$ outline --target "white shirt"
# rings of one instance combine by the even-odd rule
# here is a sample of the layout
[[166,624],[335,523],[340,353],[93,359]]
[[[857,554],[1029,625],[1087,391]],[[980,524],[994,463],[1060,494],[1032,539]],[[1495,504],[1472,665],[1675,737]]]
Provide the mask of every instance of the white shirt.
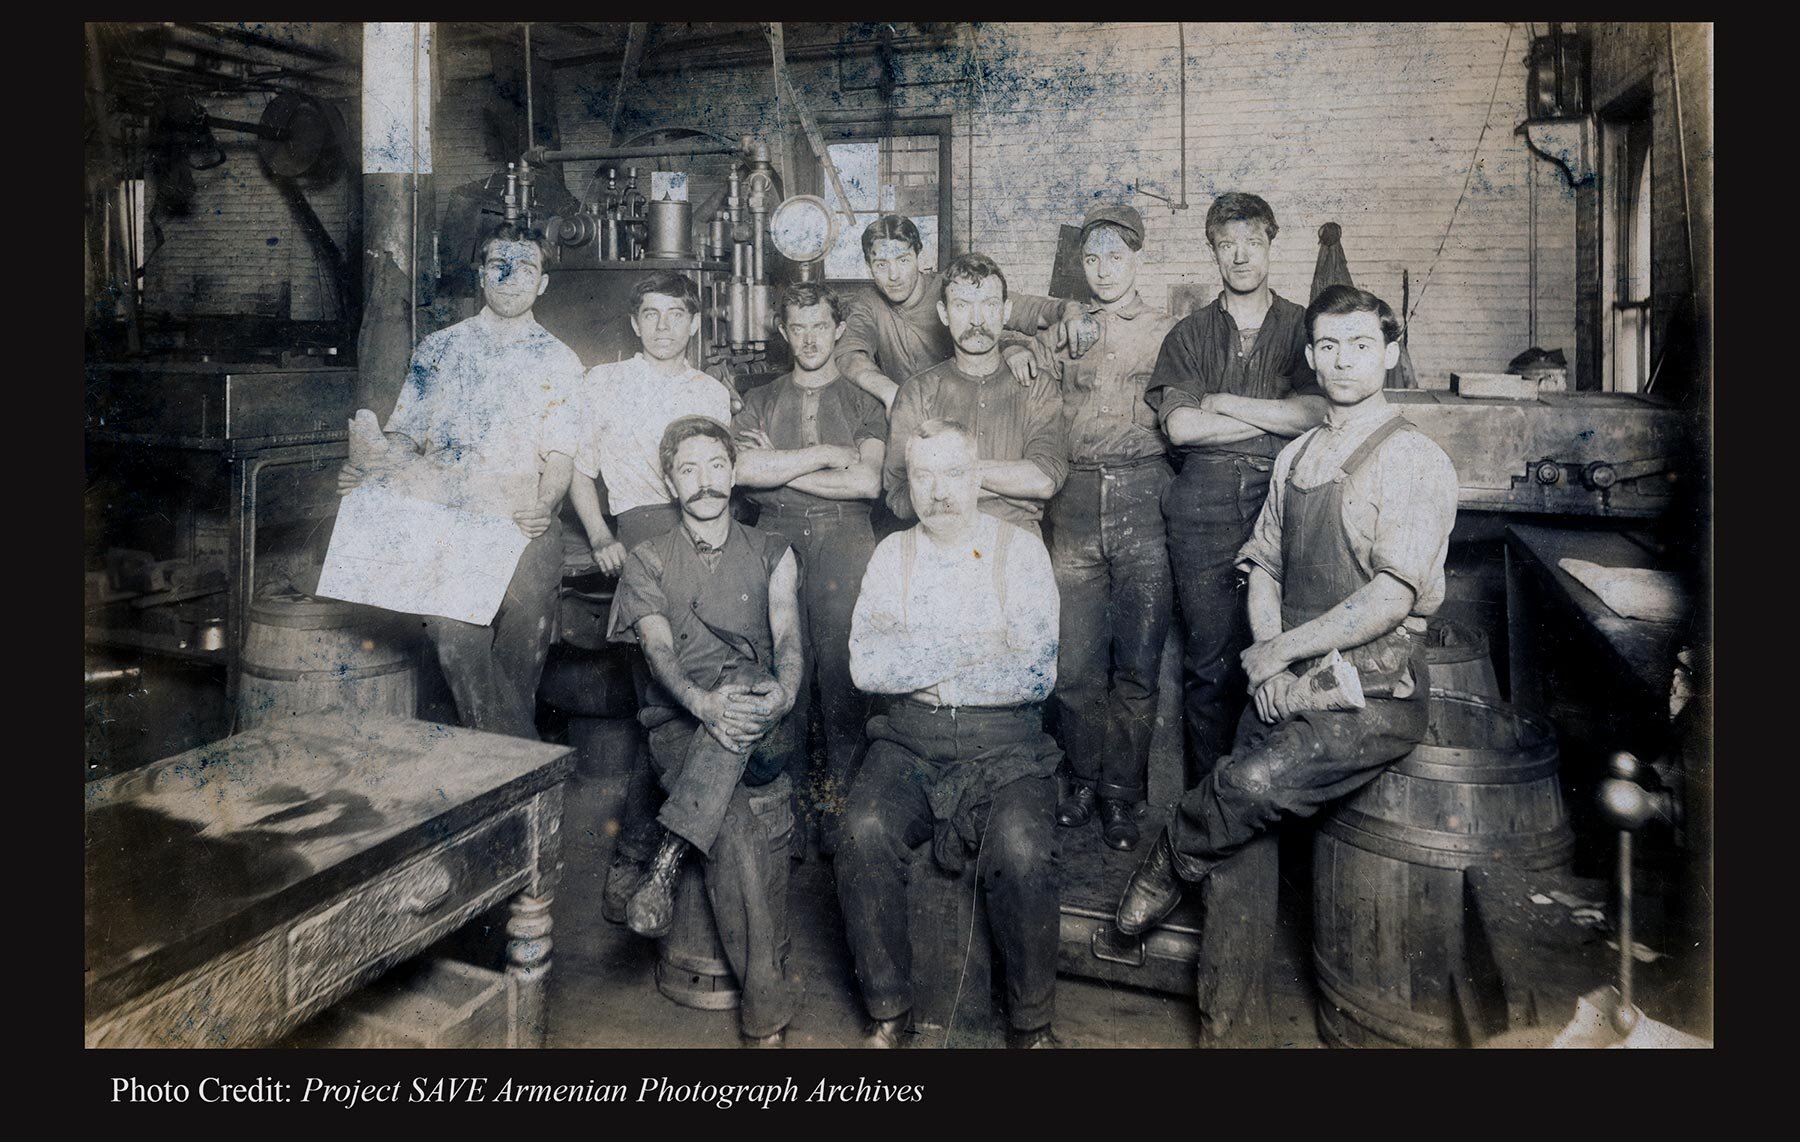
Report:
[[615,516],[634,508],[667,503],[671,497],[662,476],[659,449],[664,431],[672,421],[686,415],[706,415],[730,427],[732,392],[718,380],[684,364],[680,372],[668,373],[656,368],[641,352],[627,361],[598,365],[588,372],[575,400],[581,443],[574,456],[575,468],[586,477],[604,479],[610,512]]
[[[851,673],[856,686],[868,692],[914,694],[943,705],[1010,706],[1043,701],[1054,689],[1059,631],[1059,596],[1047,549],[1037,535],[982,512],[966,542],[949,549],[939,546],[922,527],[915,527],[916,552],[909,583],[904,589],[904,531],[884,539],[871,557],[853,615],[850,639]],[[1011,530],[1004,570],[1008,593],[1003,608],[996,590],[993,554],[1001,527]],[[935,687],[935,695],[918,694]]]
[[423,446],[426,458],[445,466],[444,478],[494,487],[515,509],[527,506],[536,495],[538,475],[550,451],[574,454],[579,433],[569,401],[583,382],[578,355],[528,315],[518,323],[504,323],[486,308],[476,315],[423,338],[414,351],[408,375],[384,431],[404,434]]

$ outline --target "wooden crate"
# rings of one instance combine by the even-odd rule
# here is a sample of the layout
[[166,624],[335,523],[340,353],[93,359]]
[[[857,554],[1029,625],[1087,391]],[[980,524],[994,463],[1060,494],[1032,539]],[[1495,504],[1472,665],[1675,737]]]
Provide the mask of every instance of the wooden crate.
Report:
[[447,958],[425,956],[400,966],[344,1000],[298,1033],[292,1046],[330,1048],[499,1048],[515,1046],[506,975]]

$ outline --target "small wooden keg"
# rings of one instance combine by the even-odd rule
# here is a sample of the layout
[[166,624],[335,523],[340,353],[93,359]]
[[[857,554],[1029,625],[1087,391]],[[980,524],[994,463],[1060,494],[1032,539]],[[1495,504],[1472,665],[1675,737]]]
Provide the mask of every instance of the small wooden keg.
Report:
[[1482,630],[1447,620],[1433,619],[1428,627],[1426,656],[1429,668],[1430,685],[1433,691],[1472,696],[1498,701],[1500,693],[1496,672],[1492,661],[1488,637]]
[[1471,697],[1435,694],[1427,740],[1321,819],[1314,846],[1314,959],[1320,990],[1319,1023],[1325,1041],[1342,1046],[1453,1046],[1451,975],[1462,956],[1463,868],[1500,862],[1524,869],[1552,868],[1567,862],[1574,846],[1557,777],[1558,754],[1554,734],[1547,722],[1511,707]]
[[237,700],[237,727],[240,731],[264,723],[318,712],[354,719],[367,716],[413,718],[417,713],[416,638],[410,636],[405,620],[381,610],[301,595],[274,595],[253,602],[243,648]]
[[[739,1006],[742,990],[723,949],[704,882],[703,863],[696,852],[687,855],[675,890],[673,926],[658,942],[659,957],[655,967],[657,990],[678,1004],[702,1010],[725,1010]],[[787,780],[772,781],[770,794],[750,796],[752,812],[759,824],[770,830],[769,891],[781,929],[780,956],[784,961],[791,950],[791,933],[787,927],[788,851],[792,831],[791,786]]]

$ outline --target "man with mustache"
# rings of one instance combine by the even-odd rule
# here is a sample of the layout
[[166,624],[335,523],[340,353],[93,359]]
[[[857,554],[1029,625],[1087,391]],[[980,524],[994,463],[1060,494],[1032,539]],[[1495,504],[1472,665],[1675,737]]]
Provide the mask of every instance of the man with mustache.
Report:
[[[1117,910],[1116,923],[1127,936],[1146,932],[1176,906],[1189,883],[1198,882],[1205,909],[1197,981],[1202,1046],[1266,1046],[1268,1041],[1268,967],[1276,919],[1278,864],[1276,828],[1285,816],[1307,818],[1375,780],[1388,764],[1410,752],[1426,733],[1429,686],[1425,640],[1428,619],[1445,599],[1445,556],[1457,512],[1458,480],[1445,452],[1386,403],[1382,385],[1399,356],[1399,322],[1387,304],[1369,292],[1338,284],[1323,291],[1305,312],[1306,357],[1330,403],[1327,421],[1283,448],[1276,461],[1271,489],[1238,560],[1249,576],[1248,617],[1255,641],[1240,655],[1255,700],[1236,726],[1234,746],[1180,802],[1175,816],[1134,874]],[[1317,710],[1295,701],[1301,676],[1334,651],[1357,671],[1365,703],[1360,709]]]
[[[383,432],[396,459],[417,455],[445,496],[508,511],[531,541],[520,556],[494,619],[485,627],[440,616],[424,616],[424,625],[464,725],[480,730],[536,739],[535,695],[550,642],[561,564],[561,526],[554,513],[571,481],[571,458],[578,450],[578,425],[570,405],[581,384],[581,362],[572,350],[538,324],[530,311],[549,283],[546,246],[537,234],[503,223],[478,248],[479,276],[485,307],[473,317],[423,338],[413,352],[410,371]],[[347,463],[339,474],[338,492],[345,495],[371,473]]]
[[[874,286],[874,295],[858,297],[849,305],[845,333],[837,349],[837,364],[841,374],[891,409],[900,386],[909,378],[950,358],[955,347],[937,313],[944,296],[945,274],[919,268],[922,238],[914,222],[903,215],[889,214],[875,219],[862,233],[861,244]],[[1075,303],[1034,295],[1018,295],[1005,322],[1006,327],[1028,335],[1073,318],[1081,312]],[[1027,340],[1009,339],[1005,352],[1010,373],[1022,383],[1036,376],[1037,368]]]
[[[1060,489],[1069,469],[1060,391],[1047,374],[1024,386],[1002,371],[999,336],[1011,312],[1005,277],[997,264],[983,254],[958,255],[943,271],[943,297],[936,309],[954,344],[953,357],[908,379],[894,400],[890,418],[890,440],[907,441],[920,424],[931,419],[951,419],[965,426],[977,445],[980,510],[1024,528],[1041,540],[1040,522],[1046,502]],[[904,448],[890,448],[884,463],[883,480],[888,506],[901,521],[916,519]]]
[[[845,832],[837,862],[839,898],[870,1024],[865,1046],[901,1046],[913,1006],[906,883],[910,861],[927,858],[951,873],[973,866],[986,901],[1006,988],[1010,1046],[1051,1048],[1059,917],[1053,858],[1058,748],[1042,727],[1043,703],[1055,685],[1059,603],[1049,555],[1037,534],[977,508],[984,466],[969,428],[952,421],[931,418],[893,441],[906,454],[910,501],[918,508],[918,525],[884,539],[872,557],[853,616],[849,653],[854,681],[867,692],[896,695],[887,712],[868,722],[869,748],[852,786]],[[929,856],[916,858],[912,849],[928,841]]]
[[726,956],[742,985],[741,1028],[748,1046],[780,1046],[795,1003],[778,948],[787,904],[768,895],[769,838],[783,829],[751,803],[789,807],[792,791],[782,767],[792,744],[791,711],[803,676],[796,561],[785,537],[741,525],[728,512],[736,450],[724,423],[691,415],[671,422],[658,445],[661,465],[681,516],[679,526],[632,549],[612,607],[620,629],[634,628],[656,683],[639,717],[649,731],[650,753],[668,796],[658,816],[661,837],[648,875],[627,904],[627,923],[642,936],[665,935],[673,919],[673,892],[683,858],[693,847],[704,861],[705,883]]
[[[784,536],[800,555],[808,675],[794,719],[804,731],[812,686],[817,685],[827,758],[825,780],[817,796],[823,824],[819,847],[827,856],[835,851],[845,798],[868,712],[868,699],[851,684],[848,643],[851,617],[859,586],[876,542],[870,521],[871,501],[880,496],[882,463],[886,453],[887,417],[880,402],[842,377],[833,356],[845,328],[843,303],[834,289],[815,283],[790,285],[782,297],[779,329],[793,351],[794,371],[748,393],[733,425],[738,445],[737,482],[758,506],[757,528]],[[795,780],[804,782],[810,750],[796,750]]]
[[[630,549],[677,526],[682,512],[671,500],[658,455],[667,425],[683,416],[698,415],[729,424],[736,395],[724,383],[687,364],[687,346],[700,327],[698,290],[684,274],[670,270],[645,275],[632,289],[630,321],[642,350],[627,361],[597,365],[580,388],[581,446],[573,459],[577,474],[569,494],[589,538],[595,561],[603,573],[618,574]],[[654,782],[647,763],[640,758],[628,783],[619,836],[602,894],[602,913],[608,920],[623,922],[626,902],[656,848]],[[646,703],[650,681],[641,657],[634,656],[633,672],[640,708]],[[595,478],[603,479],[617,530],[608,527],[598,500]],[[609,619],[609,634],[617,636],[621,629],[615,619]]]

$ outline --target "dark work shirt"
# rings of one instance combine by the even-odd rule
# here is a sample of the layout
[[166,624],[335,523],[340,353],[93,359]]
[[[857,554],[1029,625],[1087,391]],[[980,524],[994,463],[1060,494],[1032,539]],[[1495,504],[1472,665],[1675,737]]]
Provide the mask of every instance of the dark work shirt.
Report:
[[[728,680],[729,672],[752,664],[774,674],[773,637],[769,616],[769,581],[789,546],[786,538],[733,521],[718,554],[709,559],[696,549],[696,540],[684,524],[638,545],[628,554],[613,604],[616,619],[614,641],[636,641],[634,625],[650,614],[661,614],[670,625],[677,661],[691,683],[709,691]],[[658,685],[652,691],[649,703],[677,709],[681,707]]]
[[[1274,294],[1251,350],[1242,351],[1237,324],[1223,306],[1223,290],[1218,299],[1177,322],[1164,341],[1146,393],[1166,432],[1169,414],[1182,407],[1199,408],[1201,395],[1223,393],[1259,399],[1284,399],[1296,392],[1319,393],[1305,356],[1305,308]],[[1264,433],[1234,443],[1183,447],[1187,451],[1215,451],[1274,458],[1290,438]]]
[[[786,452],[823,444],[859,448],[864,440],[886,440],[888,431],[887,414],[882,402],[864,391],[842,376],[819,389],[807,389],[796,383],[791,372],[743,395],[743,408],[733,417],[733,431],[759,430],[767,435],[775,448]],[[785,486],[774,488],[745,489],[750,500],[764,507],[801,507],[835,502]]]
[[[960,370],[952,358],[902,383],[891,410],[890,438],[883,469],[883,484],[889,507],[903,521],[916,518],[907,482],[905,446],[918,426],[928,419],[945,418],[960,422],[975,438],[979,459],[1032,462],[1050,478],[1058,491],[1067,477],[1069,462],[1061,393],[1056,382],[1043,372],[1028,385],[1021,385],[1003,363],[986,377],[973,377]],[[1017,524],[1033,525],[1042,517],[1045,501],[1004,496],[982,490],[978,505],[980,510]]]
[[[912,301],[898,305],[890,302],[871,285],[866,292],[849,300],[845,334],[838,344],[836,359],[840,369],[848,376],[860,364],[871,364],[897,384],[953,356],[954,342],[936,307],[944,296],[944,278],[935,271],[923,271],[924,285]],[[1059,319],[1065,302],[1056,299],[1022,293],[1008,295],[1013,307],[1005,328],[1031,335]],[[1005,347],[1025,341],[1001,337]]]

